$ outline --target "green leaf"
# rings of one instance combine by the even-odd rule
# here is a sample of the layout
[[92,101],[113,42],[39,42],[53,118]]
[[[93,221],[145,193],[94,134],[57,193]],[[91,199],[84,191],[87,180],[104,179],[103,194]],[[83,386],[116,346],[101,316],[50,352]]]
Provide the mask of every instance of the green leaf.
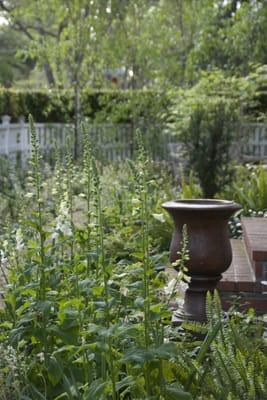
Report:
[[48,372],[48,377],[50,381],[53,385],[54,386],[58,384],[60,380],[63,375],[63,371],[60,364],[59,363],[55,357],[51,357],[48,362],[47,370]]
[[[200,348],[199,352],[195,360],[197,364],[200,364],[204,359],[209,349],[211,344],[216,337],[221,327],[221,321],[219,320],[214,326],[212,330],[208,333]],[[185,386],[187,390],[190,388],[193,381],[194,377],[197,372],[197,369],[194,369],[191,373],[188,379],[186,386]]]
[[51,329],[50,327],[50,332],[59,337],[65,344],[76,345],[78,342],[78,329],[70,329],[68,330],[62,329],[58,327],[52,327]]
[[121,380],[120,381],[116,383],[116,391],[118,392],[122,389],[124,389],[133,386],[135,383],[135,378],[132,376],[127,376]]
[[42,312],[44,316],[48,316],[50,312],[50,310],[52,306],[52,302],[50,301],[38,301],[36,308],[38,310]]
[[135,252],[131,254],[133,257],[140,261],[142,261],[144,258],[144,254],[141,252]]
[[13,310],[15,310],[16,306],[16,297],[14,293],[10,293],[10,292],[5,295],[5,303]]
[[59,400],[66,399],[64,400],[68,399],[68,395],[66,392],[62,393],[53,400]]
[[39,248],[39,243],[33,240],[28,240],[27,245],[27,247],[31,249],[35,249]]
[[100,400],[105,391],[106,383],[107,382],[103,382],[102,379],[97,379],[99,380],[96,380],[91,384],[89,389],[86,395],[85,399],[88,400]]
[[30,387],[31,389],[34,393],[35,394],[34,399],[37,400],[45,400],[47,399],[46,396],[43,395],[36,387],[36,386],[31,383],[30,382]]
[[165,393],[166,391],[167,397],[165,397],[169,400],[193,400],[191,394],[178,387],[177,387],[174,385],[169,385],[171,386],[166,386]]
[[153,352],[143,349],[136,349],[134,348],[127,352],[121,359],[122,362],[131,362],[143,365],[144,363],[153,359],[154,359],[154,356]]
[[92,288],[92,292],[94,296],[101,296],[103,294],[104,288],[103,286],[96,286]]
[[138,296],[135,300],[134,305],[135,303],[135,307],[142,309],[143,309],[145,303],[145,299],[142,297]]
[[150,307],[150,311],[154,313],[158,313],[160,312],[162,308],[162,304],[156,304]]

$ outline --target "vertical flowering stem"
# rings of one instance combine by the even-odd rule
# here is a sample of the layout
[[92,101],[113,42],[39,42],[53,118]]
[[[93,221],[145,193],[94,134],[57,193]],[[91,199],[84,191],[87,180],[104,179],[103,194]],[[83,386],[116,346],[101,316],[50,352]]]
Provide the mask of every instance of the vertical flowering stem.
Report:
[[[101,185],[99,177],[99,173],[96,164],[93,158],[93,171],[95,191],[97,209],[96,210],[98,233],[98,269],[97,274],[101,274],[103,280],[104,292],[105,314],[105,325],[108,330],[111,323],[110,319],[109,298],[109,289],[108,287],[109,273],[107,269],[107,262],[105,258],[104,243],[104,234],[103,215],[101,193]],[[117,399],[116,383],[116,375],[113,354],[112,339],[110,335],[107,340],[108,347],[107,362],[111,379],[112,391],[112,399],[115,400]],[[104,355],[102,358],[102,375],[103,379],[106,379],[106,358]]]
[[41,193],[41,185],[40,162],[40,151],[33,119],[30,114],[29,119],[31,138],[31,143],[32,153],[30,162],[33,168],[33,179],[35,190],[35,194],[37,202],[37,230],[39,235],[40,245],[40,270],[37,272],[40,272],[40,290],[39,295],[41,300],[45,300],[45,288],[46,284],[45,271],[45,252],[44,245],[45,237],[43,229],[43,215]]
[[[148,192],[147,183],[147,173],[146,169],[148,164],[148,160],[146,156],[141,135],[138,131],[136,136],[138,148],[138,170],[136,171],[137,185],[137,189],[140,202],[141,222],[141,227],[143,272],[143,287],[144,309],[144,326],[145,348],[148,348],[150,344],[150,286],[149,281],[151,273],[151,267],[149,253],[149,245],[148,222],[148,205],[147,190]],[[144,371],[145,379],[145,383],[147,395],[150,395],[149,367],[146,362]]]
[[[72,185],[73,179],[73,159],[71,145],[70,140],[69,140],[67,152],[66,157],[66,162],[67,182],[67,191],[69,207],[70,217],[72,232],[74,234],[73,212],[73,189]],[[70,249],[71,261],[71,265],[73,265],[74,253],[74,243],[73,236],[72,234]]]
[[83,145],[83,164],[84,172],[86,180],[86,191],[87,211],[86,209],[87,217],[87,233],[86,246],[87,274],[88,275],[91,265],[90,250],[91,242],[90,238],[91,234],[90,230],[91,218],[91,193],[92,187],[91,189],[92,179],[92,154],[90,141],[84,125],[82,123]]
[[[40,247],[40,261],[38,271],[38,275],[40,275],[39,294],[39,300],[44,302],[46,299],[46,285],[45,262],[45,233],[43,227],[43,214],[41,194],[41,185],[40,162],[41,158],[40,153],[39,146],[33,119],[30,114],[29,119],[31,137],[31,141],[32,151],[31,164],[33,168],[33,179],[35,188],[35,192],[38,207],[37,210],[37,230],[39,235]],[[42,315],[42,320],[41,322],[42,326],[44,349],[44,353],[45,361],[47,361],[48,353],[48,345],[46,329],[46,319],[45,315]]]
[[166,303],[168,307],[170,303],[172,299],[176,289],[177,285],[179,282],[183,282],[187,284],[190,282],[190,278],[187,274],[188,270],[186,266],[187,261],[188,262],[189,258],[188,241],[188,237],[187,226],[183,224],[182,232],[181,251],[178,251],[177,256],[178,254],[178,256],[177,260],[172,263],[172,267],[176,269],[178,272],[176,279],[174,281],[173,285]]

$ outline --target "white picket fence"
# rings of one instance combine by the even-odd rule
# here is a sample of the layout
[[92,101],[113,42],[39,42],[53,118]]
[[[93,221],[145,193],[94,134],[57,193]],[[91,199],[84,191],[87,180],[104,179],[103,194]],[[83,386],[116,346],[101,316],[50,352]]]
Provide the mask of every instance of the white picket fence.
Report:
[[[99,158],[107,161],[120,160],[133,157],[135,144],[134,139],[135,126],[128,124],[91,124],[87,126],[88,132],[92,139],[97,149]],[[3,116],[0,126],[0,156],[4,156],[13,161],[20,160],[23,164],[30,157],[30,135],[29,126],[22,117],[18,123],[10,123],[10,116]],[[252,123],[241,125],[239,139],[235,144],[233,153],[234,157],[240,161],[267,161],[267,124]],[[158,160],[175,161],[179,161],[181,148],[180,143],[172,137],[164,133],[162,127],[157,127],[146,129],[143,126],[144,136],[144,140],[154,159]],[[66,124],[52,124],[36,123],[35,126],[39,142],[40,149],[48,156],[52,148],[57,144],[58,148],[65,148],[67,135],[74,128]]]
[[261,123],[251,123],[242,125],[240,130],[241,132],[241,138],[242,148],[240,154],[242,160],[247,161],[262,161],[267,162],[267,124]]
[[[31,137],[29,128],[29,124],[25,123],[24,118],[20,118],[19,123],[10,123],[10,117],[6,115],[2,117],[2,124],[0,124],[0,156],[4,156],[13,161],[20,159],[23,163],[30,157],[31,149]],[[46,153],[50,151],[52,147],[54,147],[56,141],[59,146],[65,146],[67,125],[61,124],[50,124],[36,123],[35,127],[39,143],[39,146],[42,151]]]

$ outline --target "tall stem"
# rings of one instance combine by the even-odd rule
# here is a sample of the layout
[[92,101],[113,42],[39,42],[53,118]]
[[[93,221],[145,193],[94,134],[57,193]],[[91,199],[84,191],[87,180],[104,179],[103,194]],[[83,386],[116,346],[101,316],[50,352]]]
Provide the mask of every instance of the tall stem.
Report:
[[86,190],[87,212],[87,229],[86,250],[87,272],[87,276],[91,268],[91,258],[89,254],[91,245],[91,233],[90,229],[91,219],[91,207],[92,173],[92,154],[91,147],[88,135],[85,128],[84,124],[82,124],[83,142],[83,157],[84,171],[86,179]]
[[[104,241],[103,218],[102,204],[101,193],[101,188],[100,183],[97,177],[98,186],[96,187],[97,195],[98,216],[99,242],[99,265],[101,269],[101,273],[103,278],[104,290],[105,316],[105,324],[107,329],[111,328],[110,327],[110,316],[109,303],[108,276],[108,272],[106,268],[106,263],[104,247]],[[116,373],[114,363],[113,353],[112,338],[109,336],[107,343],[108,345],[108,352],[107,363],[108,363],[112,386],[112,399],[115,400],[117,399],[116,384]],[[106,372],[106,366],[105,357],[103,357],[102,371],[104,375],[103,378],[105,378]]]
[[[29,119],[31,136],[32,156],[31,163],[33,167],[33,177],[35,186],[36,196],[38,206],[37,211],[37,231],[39,235],[40,245],[40,261],[38,270],[40,271],[39,296],[40,301],[46,301],[46,286],[45,263],[45,249],[44,245],[45,239],[43,227],[43,217],[41,193],[41,187],[40,164],[40,155],[39,146],[32,116],[30,114]],[[47,362],[48,350],[48,344],[46,330],[46,318],[43,314],[42,319],[42,325],[44,345],[44,351],[45,359]]]

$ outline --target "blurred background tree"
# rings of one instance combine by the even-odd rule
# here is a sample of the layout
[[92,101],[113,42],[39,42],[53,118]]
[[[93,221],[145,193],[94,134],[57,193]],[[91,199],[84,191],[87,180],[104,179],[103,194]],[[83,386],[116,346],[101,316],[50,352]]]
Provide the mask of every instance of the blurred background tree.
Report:
[[6,88],[10,88],[16,80],[24,79],[28,79],[30,72],[34,67],[34,61],[29,57],[25,57],[23,58],[18,56],[18,49],[21,49],[26,46],[26,39],[7,25],[3,25],[0,30],[0,85]]
[[[167,92],[170,88],[174,91],[178,88],[189,90],[200,82],[204,73],[213,74],[220,72],[224,79],[231,78],[248,77],[258,83],[258,97],[264,106],[259,110],[264,116],[267,104],[266,87],[267,77],[266,73],[267,55],[265,50],[267,39],[267,0],[90,0],[0,0],[0,13],[6,24],[0,25],[1,84],[6,87],[52,88],[60,91],[65,88],[74,94],[75,136],[75,155],[79,151],[79,128],[81,117],[81,92],[84,88],[101,89],[149,89]],[[213,101],[207,101],[206,115],[215,115],[213,107],[216,101],[215,97]],[[209,96],[216,96],[216,86]],[[231,106],[224,117],[231,113]],[[180,107],[178,100],[175,106]]]
[[[107,0],[100,1],[70,0],[66,1],[60,0],[0,0],[0,9],[9,26],[2,26],[1,31],[9,34],[13,53],[5,54],[8,59],[16,56],[37,61],[30,65],[34,68],[42,68],[45,74],[44,86],[52,86],[66,87],[73,85],[73,81],[80,79],[91,87],[121,87],[138,88],[160,86],[164,88],[171,85],[191,85],[199,79],[202,70],[220,69],[230,74],[247,75],[253,64],[267,64],[265,47],[267,36],[267,3],[263,0]],[[1,49],[8,47],[5,43]],[[16,75],[12,82],[18,80]]]

